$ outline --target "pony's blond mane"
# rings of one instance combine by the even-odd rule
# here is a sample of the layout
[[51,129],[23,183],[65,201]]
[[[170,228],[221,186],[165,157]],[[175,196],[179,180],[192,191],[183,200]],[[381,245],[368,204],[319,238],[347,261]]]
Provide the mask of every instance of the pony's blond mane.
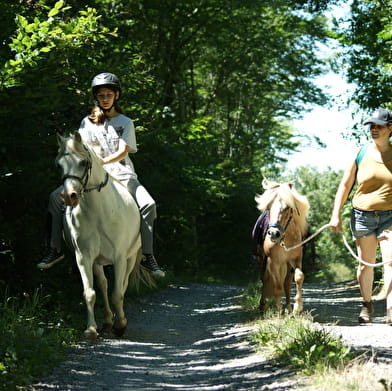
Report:
[[291,208],[295,211],[294,216],[296,223],[300,229],[301,233],[305,233],[307,229],[307,219],[310,206],[307,197],[298,193],[290,183],[278,183],[264,179],[262,184],[265,190],[263,194],[254,196],[259,211],[263,212],[269,209],[272,204],[277,197],[282,200]]

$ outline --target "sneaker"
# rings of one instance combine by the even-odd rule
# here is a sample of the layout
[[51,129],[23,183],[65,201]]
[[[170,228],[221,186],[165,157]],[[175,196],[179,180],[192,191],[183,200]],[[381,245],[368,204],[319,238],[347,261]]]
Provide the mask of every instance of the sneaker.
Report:
[[160,269],[155,258],[152,254],[145,254],[144,257],[141,262],[141,266],[145,268],[147,270],[154,276],[162,278],[165,277],[165,273]]
[[360,314],[358,318],[359,323],[370,323],[372,319],[371,320],[371,316],[373,312],[373,306],[371,302],[363,302],[363,305]]
[[65,255],[62,253],[53,248],[50,248],[48,254],[43,258],[41,262],[37,264],[37,267],[42,270],[47,269],[51,267],[63,259],[64,259]]

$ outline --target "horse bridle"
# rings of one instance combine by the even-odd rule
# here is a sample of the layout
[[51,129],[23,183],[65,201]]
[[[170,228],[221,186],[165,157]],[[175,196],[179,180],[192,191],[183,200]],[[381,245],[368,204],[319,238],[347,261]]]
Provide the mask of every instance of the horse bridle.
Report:
[[268,224],[267,232],[269,228],[276,228],[280,232],[281,238],[280,240],[283,240],[286,230],[290,223],[293,217],[294,213],[292,208],[290,208],[290,216],[286,223],[284,227],[280,224],[277,222]]
[[[65,180],[70,179],[75,179],[79,181],[81,183],[82,187],[82,192],[90,192],[94,190],[101,191],[101,189],[107,185],[109,178],[109,174],[106,172],[104,180],[99,184],[96,186],[90,188],[86,188],[88,182],[92,167],[91,158],[90,152],[86,149],[88,153],[89,157],[86,164],[84,173],[81,177],[74,175],[68,174],[64,174],[62,177],[62,183],[64,184]],[[70,154],[68,152],[64,152],[61,156],[66,156]]]

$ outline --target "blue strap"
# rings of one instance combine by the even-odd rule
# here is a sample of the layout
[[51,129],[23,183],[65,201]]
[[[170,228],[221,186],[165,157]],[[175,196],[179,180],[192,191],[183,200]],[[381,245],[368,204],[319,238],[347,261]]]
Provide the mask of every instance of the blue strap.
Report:
[[369,144],[362,146],[356,158],[356,166],[358,167],[362,160],[366,152],[368,147],[369,147]]

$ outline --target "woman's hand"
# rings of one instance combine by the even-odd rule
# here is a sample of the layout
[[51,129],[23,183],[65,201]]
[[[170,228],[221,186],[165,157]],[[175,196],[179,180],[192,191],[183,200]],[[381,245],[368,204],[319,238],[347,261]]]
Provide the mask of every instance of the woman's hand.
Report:
[[340,232],[342,229],[342,222],[340,217],[332,217],[329,223],[330,228],[335,232]]

